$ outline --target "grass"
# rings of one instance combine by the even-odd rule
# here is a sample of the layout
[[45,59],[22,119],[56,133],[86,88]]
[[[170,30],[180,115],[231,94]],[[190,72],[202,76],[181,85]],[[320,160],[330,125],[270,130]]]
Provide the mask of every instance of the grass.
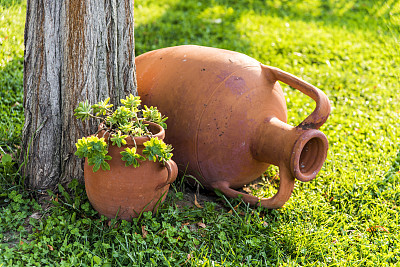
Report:
[[[241,266],[395,266],[400,259],[400,118],[400,52],[400,1],[291,0],[248,0],[233,4],[223,0],[194,1],[164,0],[156,1],[144,0],[135,2],[136,34],[136,55],[153,49],[182,44],[196,44],[223,48],[242,52],[266,64],[281,68],[300,77],[322,89],[331,100],[332,114],[321,130],[327,135],[330,145],[327,161],[316,179],[308,183],[297,183],[292,197],[281,210],[269,210],[249,207],[242,203],[234,210],[241,200],[227,200],[223,197],[212,198],[213,201],[200,201],[202,209],[188,203],[188,192],[178,181],[171,191],[163,208],[157,215],[145,214],[143,218],[132,222],[108,221],[101,217],[91,208],[82,186],[75,183],[70,184],[70,193],[30,192],[19,188],[15,164],[3,155],[0,165],[1,192],[0,199],[0,264],[22,266],[46,265],[77,266],[145,265]],[[23,121],[22,99],[23,27],[25,4],[20,1],[0,1],[0,153],[15,154],[18,149]],[[312,101],[287,86],[283,86],[289,111],[289,123],[295,125],[302,121],[314,108]],[[265,181],[253,193],[267,197],[276,190]],[[43,198],[49,199],[49,204],[39,200]]]
[[23,53],[24,49],[23,42],[23,35],[25,16],[25,5],[6,1],[0,0],[0,108],[0,146],[4,149],[10,151],[14,150],[19,143],[21,138],[21,132],[23,124],[23,78]]

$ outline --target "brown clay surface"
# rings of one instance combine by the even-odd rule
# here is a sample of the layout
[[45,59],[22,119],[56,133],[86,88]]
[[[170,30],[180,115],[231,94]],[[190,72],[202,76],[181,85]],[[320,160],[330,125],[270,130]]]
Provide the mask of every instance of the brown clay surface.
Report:
[[[169,117],[167,141],[174,146],[174,159],[180,167],[195,177],[207,188],[217,188],[230,198],[242,193],[235,190],[256,179],[272,164],[279,166],[281,179],[279,191],[272,199],[262,199],[246,194],[242,194],[244,200],[254,205],[260,204],[269,208],[281,207],[289,198],[293,190],[295,178],[302,181],[314,180],[327,155],[328,143],[324,134],[317,130],[328,118],[330,111],[329,101],[322,91],[294,76],[279,69],[263,65],[254,59],[236,52],[213,48],[196,46],[179,46],[151,51],[136,58],[138,86],[138,90],[144,104],[157,106],[162,113]],[[287,124],[287,113],[285,99],[278,81],[282,81],[312,98],[316,103],[316,109],[297,128]]]

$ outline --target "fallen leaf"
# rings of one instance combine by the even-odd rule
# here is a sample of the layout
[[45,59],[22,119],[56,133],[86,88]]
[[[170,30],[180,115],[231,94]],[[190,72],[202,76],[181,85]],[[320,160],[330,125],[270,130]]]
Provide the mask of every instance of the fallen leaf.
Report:
[[206,228],[206,225],[204,223],[200,222],[198,222],[197,225],[202,228]]
[[[185,264],[191,259],[192,255],[191,254],[187,254],[187,258],[185,262],[184,261],[183,266]],[[181,264],[181,266],[182,266],[182,265]]]
[[33,213],[30,217],[31,217],[31,218],[39,220],[41,218],[41,214],[38,212]]
[[112,227],[117,228],[119,225],[119,223],[112,224],[114,223],[110,220],[108,220],[107,224],[109,227],[114,226]]
[[[241,202],[233,208],[236,212],[237,210],[237,209],[241,203]],[[232,209],[227,213],[232,214],[233,210],[232,212]]]
[[196,194],[194,195],[195,199],[194,202],[195,206],[199,208],[204,208],[198,203]]
[[368,228],[365,230],[372,233],[373,232],[379,231],[377,230],[379,229],[382,231],[384,231],[388,233],[390,232],[385,228],[382,226],[372,226]]
[[368,232],[374,232],[377,230],[372,226],[368,228],[365,230]]
[[376,226],[376,227],[381,229],[381,230],[386,232],[389,233],[389,231],[382,226]]
[[144,240],[148,234],[147,230],[146,230],[144,225],[142,225],[142,236]]

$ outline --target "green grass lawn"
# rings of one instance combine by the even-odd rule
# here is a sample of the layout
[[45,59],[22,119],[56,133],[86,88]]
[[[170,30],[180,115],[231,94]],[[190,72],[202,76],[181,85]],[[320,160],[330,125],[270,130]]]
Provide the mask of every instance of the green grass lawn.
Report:
[[[20,189],[15,164],[3,155],[0,166],[0,266],[39,266],[43,265],[68,266],[154,266],[158,265],[231,266],[396,266],[400,260],[400,90],[400,2],[396,0],[380,1],[362,0],[269,0],[223,1],[164,0],[156,1],[135,1],[135,34],[137,55],[157,48],[185,44],[195,44],[223,48],[245,53],[265,64],[274,66],[300,77],[323,90],[331,100],[332,114],[321,130],[327,135],[330,145],[327,161],[316,179],[308,183],[297,183],[292,197],[282,209],[272,210],[253,208],[241,203],[235,211],[229,213],[240,201],[216,197],[209,201],[199,201],[202,208],[182,204],[195,197],[177,180],[162,210],[157,215],[144,214],[144,218],[130,222],[101,219],[91,207],[81,185],[71,184],[69,194],[62,190],[56,195],[49,194],[53,201],[48,205],[40,205],[33,199],[42,195]],[[0,152],[10,154],[17,153],[23,122],[22,104],[23,32],[26,5],[20,1],[0,0]],[[314,108],[313,101],[283,84],[289,113],[289,123],[297,126]],[[269,196],[277,190],[265,179],[253,193],[259,196]]]

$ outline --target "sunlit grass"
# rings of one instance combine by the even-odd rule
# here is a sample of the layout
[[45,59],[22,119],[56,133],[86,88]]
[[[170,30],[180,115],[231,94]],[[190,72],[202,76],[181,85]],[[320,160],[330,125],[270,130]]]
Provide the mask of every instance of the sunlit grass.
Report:
[[[297,183],[291,198],[282,209],[270,211],[249,207],[237,200],[227,203],[223,197],[213,202],[200,203],[203,208],[182,204],[182,188],[178,182],[171,191],[167,204],[160,214],[154,217],[147,213],[142,221],[122,222],[116,229],[98,217],[88,203],[82,187],[70,193],[74,202],[68,202],[68,197],[58,196],[55,208],[47,212],[48,218],[36,220],[28,217],[34,212],[44,213],[29,197],[26,192],[19,196],[13,189],[0,194],[0,240],[9,244],[0,246],[0,262],[26,265],[30,263],[77,265],[130,265],[259,266],[395,266],[400,260],[400,95],[400,1],[310,0],[253,0],[232,2],[224,0],[192,1],[167,0],[157,1],[135,1],[135,38],[137,55],[158,48],[184,44],[195,44],[223,48],[245,53],[265,64],[281,68],[317,86],[328,95],[332,106],[331,116],[321,129],[328,138],[330,146],[326,162],[315,180],[308,183]],[[16,103],[22,103],[22,70],[24,3],[0,0],[0,112],[0,147],[12,153],[19,141],[22,124],[22,107]],[[291,125],[298,125],[316,106],[309,98],[283,84]],[[278,170],[272,168],[258,187],[248,187],[256,196],[270,196],[276,192],[272,179]],[[35,230],[31,236],[22,225],[27,219]],[[7,177],[10,170],[0,164],[0,177]],[[228,212],[237,205],[236,212]]]
[[25,19],[25,12],[26,4],[22,3],[17,5],[10,4],[10,6],[0,1],[0,146],[8,150],[12,147],[19,143],[23,121],[22,102],[23,89],[22,87],[23,65],[23,58],[24,48],[23,39]]

